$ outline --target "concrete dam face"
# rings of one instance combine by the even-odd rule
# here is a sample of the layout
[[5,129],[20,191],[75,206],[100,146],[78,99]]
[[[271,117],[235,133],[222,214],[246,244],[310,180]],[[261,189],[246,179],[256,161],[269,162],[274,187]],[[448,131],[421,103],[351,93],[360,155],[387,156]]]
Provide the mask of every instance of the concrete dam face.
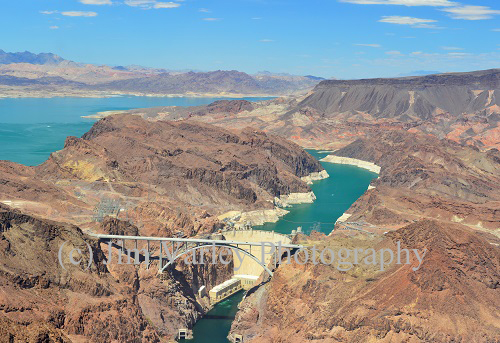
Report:
[[[266,242],[267,243],[264,247],[258,246],[244,247],[247,251],[256,257],[260,261],[262,261],[262,257],[264,252],[264,261],[266,265],[270,264],[274,258],[273,249],[272,245],[278,249],[279,243],[284,244],[290,244],[292,241],[289,236],[269,231],[253,230],[248,230],[224,232],[223,235],[226,240],[231,241],[236,241],[256,243]],[[249,289],[255,285],[260,276],[264,271],[263,266],[251,258],[241,253],[240,252],[238,257],[236,250],[233,250],[234,270],[234,274],[233,278],[241,280],[241,284],[244,289]]]

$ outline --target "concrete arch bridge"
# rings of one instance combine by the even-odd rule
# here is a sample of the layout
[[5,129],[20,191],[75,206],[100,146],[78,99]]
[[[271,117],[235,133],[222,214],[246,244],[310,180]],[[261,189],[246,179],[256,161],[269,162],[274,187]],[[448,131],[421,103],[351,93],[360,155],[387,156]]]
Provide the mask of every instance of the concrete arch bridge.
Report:
[[[157,260],[158,272],[163,273],[179,259],[196,251],[214,252],[216,248],[229,248],[233,255],[234,270],[232,279],[239,280],[242,288],[249,289],[255,285],[263,270],[272,277],[274,269],[284,254],[292,254],[303,247],[292,243],[292,239],[289,235],[285,235],[273,232],[249,229],[250,230],[233,230],[204,236],[200,238],[181,238],[114,235],[89,233],[89,235],[97,238],[103,242],[107,242],[111,247],[118,248],[120,254],[115,263],[146,263],[149,267]],[[206,263],[220,263],[222,257],[218,256]],[[110,252],[107,263],[114,263]]]

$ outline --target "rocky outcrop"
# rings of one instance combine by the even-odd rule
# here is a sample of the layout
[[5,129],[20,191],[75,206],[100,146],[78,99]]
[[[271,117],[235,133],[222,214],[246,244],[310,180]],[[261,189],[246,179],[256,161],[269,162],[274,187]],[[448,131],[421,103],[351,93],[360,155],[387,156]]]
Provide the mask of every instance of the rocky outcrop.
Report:
[[294,204],[312,203],[316,200],[316,196],[313,192],[309,192],[307,193],[292,193],[285,195],[280,196],[279,198],[275,198],[275,204],[276,204],[281,207],[287,207]]
[[[329,132],[344,141],[370,133],[378,129],[401,129],[432,134],[441,138],[446,137],[461,143],[484,147],[500,147],[498,136],[498,124],[500,116],[500,70],[495,69],[468,73],[457,73],[389,79],[341,80],[324,80],[316,87],[313,92],[288,113],[288,117],[299,115],[307,117],[315,122],[303,127],[300,137],[314,134],[323,136]],[[323,127],[318,126],[320,120]]]
[[327,170],[324,170],[320,172],[314,172],[306,176],[300,178],[308,184],[312,184],[314,181],[318,181],[329,177],[329,174],[325,171]]
[[206,107],[207,113],[223,113],[236,114],[240,113],[244,111],[251,111],[255,108],[251,102],[244,100],[220,100],[214,102],[210,104]]
[[[88,237],[76,226],[40,219],[0,204],[0,282],[3,292],[0,296],[0,336],[14,342],[111,342],[125,342],[136,341],[159,342],[173,338],[179,328],[192,327],[208,308],[208,303],[195,294],[202,285],[210,288],[226,280],[232,273],[233,265],[200,265],[192,266],[180,264],[159,278],[154,265],[149,269],[144,266],[111,263],[107,264],[108,246]],[[114,234],[137,232],[137,228],[129,224],[108,218],[102,225],[104,231]],[[72,249],[80,249],[82,261],[78,266],[69,262],[69,254]],[[92,250],[92,262],[87,270],[90,256],[88,252],[89,245]],[[62,258],[59,263],[59,253]]]
[[[364,264],[347,271],[339,271],[336,266],[308,263],[302,266],[294,261],[290,264],[280,266],[269,283],[246,298],[231,329],[231,335],[243,335],[245,342],[286,342],[290,343],[310,341],[323,342],[451,342],[455,341],[482,342],[493,342],[500,339],[499,315],[497,310],[499,303],[500,252],[492,241],[458,225],[444,226],[432,221],[421,221],[382,237],[337,233],[327,238],[316,235],[301,243],[316,244],[319,250],[327,246],[337,252],[341,248],[354,249],[383,248],[397,250],[397,241],[406,249],[429,249],[418,271],[413,271],[416,261],[409,265],[398,265],[395,260],[390,269],[382,272],[376,267]],[[353,262],[355,258],[351,255],[346,261]]]
[[[30,216],[0,205],[0,222],[3,229],[0,238],[1,249],[0,254],[0,283],[4,292],[0,299],[0,312],[2,337],[10,337],[13,342],[28,341],[39,342],[58,341],[70,342],[70,334],[84,335],[93,341],[106,340],[107,335],[113,335],[115,339],[123,341],[126,335],[134,335],[158,341],[158,336],[140,313],[133,297],[129,294],[132,290],[131,285],[117,283],[104,264],[105,256],[97,242],[85,236],[80,229],[74,226],[40,219]],[[76,248],[88,253],[81,254],[82,262],[77,266],[71,264],[67,258],[70,251]],[[129,323],[119,330],[98,330],[117,326],[124,322]],[[91,267],[86,271],[90,256],[87,245],[93,250]],[[59,263],[58,253],[64,242],[65,246],[60,253],[66,258]],[[37,337],[30,340],[23,340],[28,337]]]
[[311,108],[323,113],[333,114],[338,113],[349,113],[353,115],[360,113],[369,113],[372,118],[396,118],[400,121],[405,122],[417,119],[428,120],[439,113],[447,113],[453,116],[458,116],[464,113],[478,113],[499,104],[500,80],[500,69],[489,70],[467,73],[456,73],[400,78],[349,80],[324,80],[315,88],[314,93],[309,96],[298,105],[299,108]]

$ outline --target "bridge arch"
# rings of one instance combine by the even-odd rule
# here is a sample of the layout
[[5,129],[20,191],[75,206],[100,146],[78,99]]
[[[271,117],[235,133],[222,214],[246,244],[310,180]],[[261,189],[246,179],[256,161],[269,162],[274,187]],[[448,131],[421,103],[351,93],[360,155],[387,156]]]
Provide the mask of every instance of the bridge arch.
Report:
[[249,257],[256,262],[272,277],[273,273],[265,264],[260,261],[257,257],[243,249],[229,244],[224,244],[217,243],[213,244],[205,244],[199,245],[189,248],[188,248],[183,251],[178,255],[176,255],[173,259],[168,261],[166,265],[162,267],[160,271],[163,272],[166,268],[170,266],[180,257],[184,255],[189,252],[208,247],[223,247],[236,250],[241,252],[245,255]]

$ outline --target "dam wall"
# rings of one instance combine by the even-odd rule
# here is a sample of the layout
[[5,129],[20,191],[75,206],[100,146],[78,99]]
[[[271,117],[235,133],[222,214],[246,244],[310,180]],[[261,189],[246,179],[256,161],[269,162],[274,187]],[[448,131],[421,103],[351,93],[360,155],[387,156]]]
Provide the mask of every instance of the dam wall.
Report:
[[[249,229],[251,230],[238,230],[222,232],[226,240],[230,240],[248,242],[268,242],[274,244],[278,250],[278,241],[282,244],[291,244],[291,238],[287,235],[280,234],[274,232]],[[261,265],[249,257],[240,252],[240,256],[233,250],[234,268],[234,277],[242,280],[242,286],[247,289],[252,287],[264,270]],[[263,247],[262,246],[242,247],[260,260],[262,259],[263,249],[265,254],[264,259],[266,266],[270,263],[274,255],[271,252],[272,248],[269,244]],[[239,257],[243,258],[241,262]]]

